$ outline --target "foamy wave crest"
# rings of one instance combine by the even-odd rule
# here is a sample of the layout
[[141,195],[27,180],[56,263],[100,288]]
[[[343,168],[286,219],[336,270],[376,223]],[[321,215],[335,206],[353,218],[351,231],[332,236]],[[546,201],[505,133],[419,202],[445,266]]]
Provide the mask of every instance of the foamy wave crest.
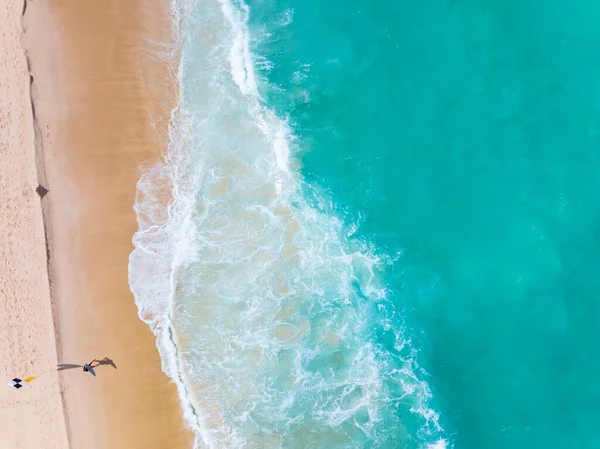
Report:
[[401,322],[388,298],[380,274],[392,260],[379,254],[368,243],[352,238],[353,232],[336,216],[328,199],[316,188],[305,183],[292,163],[293,137],[287,123],[261,102],[256,84],[247,23],[249,8],[243,3],[207,0],[177,7],[185,23],[180,36],[183,50],[179,76],[181,99],[171,118],[170,146],[163,162],[144,169],[138,185],[135,207],[139,225],[130,259],[129,281],[142,319],[154,330],[165,371],[178,386],[186,420],[198,437],[195,446],[216,448],[445,447],[437,415],[428,405],[431,394],[427,383],[418,377],[414,351],[403,335]]

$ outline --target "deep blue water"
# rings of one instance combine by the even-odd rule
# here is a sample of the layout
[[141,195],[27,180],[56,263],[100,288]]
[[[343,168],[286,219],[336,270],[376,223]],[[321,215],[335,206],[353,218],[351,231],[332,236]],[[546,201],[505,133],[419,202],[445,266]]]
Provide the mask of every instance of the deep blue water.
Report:
[[600,189],[598,136],[600,113],[600,8],[590,1],[436,1],[249,1],[253,52],[269,61],[261,65],[264,100],[289,121],[297,138],[295,146],[305,180],[325,190],[347,223],[360,223],[356,236],[374,243],[380,252],[401,257],[383,275],[396,311],[401,314],[433,395],[431,403],[455,448],[594,448],[600,445],[595,426],[600,417],[600,363],[598,356],[600,293],[600,209],[596,204]]

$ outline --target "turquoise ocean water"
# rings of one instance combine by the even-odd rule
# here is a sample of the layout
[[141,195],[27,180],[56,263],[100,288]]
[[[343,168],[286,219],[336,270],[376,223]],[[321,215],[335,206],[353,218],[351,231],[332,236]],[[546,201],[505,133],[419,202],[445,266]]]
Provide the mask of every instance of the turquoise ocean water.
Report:
[[600,190],[598,136],[600,128],[600,8],[592,2],[523,1],[338,1],[294,0],[201,1],[183,0],[174,7],[181,59],[181,99],[172,116],[171,141],[164,163],[148,168],[138,184],[136,207],[140,227],[130,261],[130,282],[142,317],[155,331],[164,369],[177,383],[187,421],[197,435],[197,448],[356,448],[459,449],[600,448],[596,424],[600,418],[600,364],[597,353],[600,282],[600,212],[595,200]]

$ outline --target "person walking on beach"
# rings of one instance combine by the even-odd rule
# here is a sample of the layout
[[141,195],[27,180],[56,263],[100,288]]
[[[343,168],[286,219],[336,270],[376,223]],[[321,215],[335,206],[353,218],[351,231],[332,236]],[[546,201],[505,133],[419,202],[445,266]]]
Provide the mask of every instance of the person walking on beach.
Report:
[[95,378],[96,376],[96,374],[93,366],[91,365],[96,361],[95,359],[88,363],[84,364],[83,369],[84,372],[88,372],[94,376]]
[[[101,366],[112,366],[115,370],[117,367],[113,360],[107,357],[103,358],[105,359],[100,360],[95,358],[90,362],[83,365],[83,371],[88,372],[94,376],[96,376],[94,368]],[[82,366],[78,365],[80,367]]]

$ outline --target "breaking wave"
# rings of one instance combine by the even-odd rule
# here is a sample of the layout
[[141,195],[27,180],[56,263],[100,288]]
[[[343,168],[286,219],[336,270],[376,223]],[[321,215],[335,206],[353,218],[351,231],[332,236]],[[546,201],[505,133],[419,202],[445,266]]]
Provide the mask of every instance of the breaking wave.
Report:
[[402,318],[390,300],[383,278],[386,266],[395,260],[353,236],[355,228],[337,217],[330,198],[304,181],[294,157],[297,143],[285,118],[277,116],[259,96],[247,23],[250,8],[242,2],[208,0],[201,2],[177,2],[173,9],[181,53],[179,73],[180,100],[171,117],[169,148],[161,162],[143,169],[138,185],[135,206],[139,227],[133,239],[135,248],[130,257],[129,280],[141,317],[156,335],[164,370],[177,385],[186,421],[196,435],[196,447],[225,448],[389,447],[446,448],[446,441],[436,413],[429,406],[431,393],[415,360],[415,350],[403,331]]

